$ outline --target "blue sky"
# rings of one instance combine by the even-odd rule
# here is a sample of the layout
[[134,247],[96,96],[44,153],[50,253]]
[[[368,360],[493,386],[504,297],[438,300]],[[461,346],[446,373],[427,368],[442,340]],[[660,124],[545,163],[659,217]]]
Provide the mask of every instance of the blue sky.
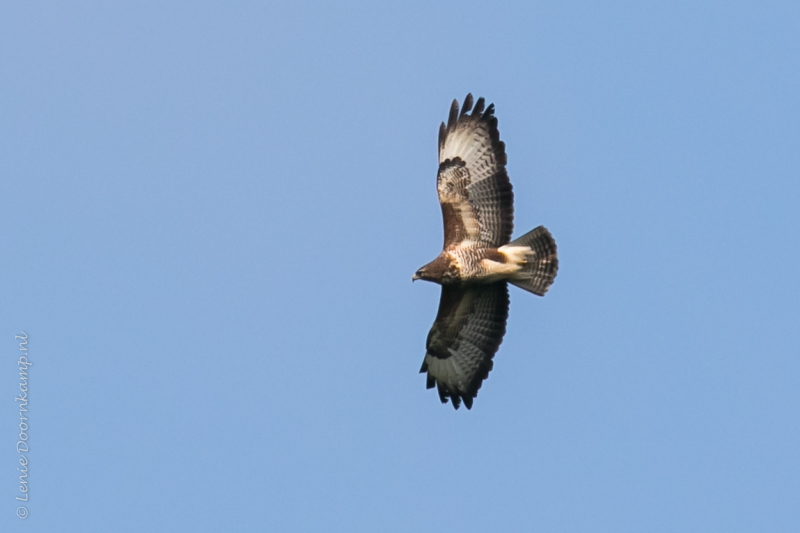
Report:
[[[556,532],[791,531],[800,527],[800,276],[800,104],[800,5],[795,2],[548,2],[525,3],[71,2],[5,2],[0,17],[1,302],[0,521],[3,531],[551,531]],[[515,236],[543,223],[557,239],[561,264],[557,280],[545,299],[512,288],[508,332],[471,412],[441,405],[419,372],[427,332],[437,311],[439,287],[409,280],[442,246],[441,218],[435,191],[437,131],[452,101],[471,92],[495,103],[516,201]],[[29,334],[29,517],[17,519],[19,350],[13,335]]]

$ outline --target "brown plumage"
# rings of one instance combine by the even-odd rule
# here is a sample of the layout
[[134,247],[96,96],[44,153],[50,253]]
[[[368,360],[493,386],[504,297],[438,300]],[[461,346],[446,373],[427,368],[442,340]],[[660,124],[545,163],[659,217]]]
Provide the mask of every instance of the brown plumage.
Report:
[[457,410],[462,401],[470,409],[479,389],[493,367],[492,359],[503,339],[509,307],[507,283],[511,283],[537,295],[544,295],[556,276],[558,265],[556,245],[550,233],[541,226],[510,243],[513,226],[513,193],[505,167],[506,162],[505,145],[499,138],[493,103],[486,108],[484,99],[479,97],[473,109],[473,97],[468,94],[461,110],[456,99],[452,103],[447,125],[442,123],[439,134],[439,165],[437,187],[444,223],[444,244],[442,252],[435,260],[419,269],[413,277],[442,284],[442,291],[438,314],[428,336],[421,372],[427,372],[427,388],[437,387],[440,399],[445,404],[449,397]]

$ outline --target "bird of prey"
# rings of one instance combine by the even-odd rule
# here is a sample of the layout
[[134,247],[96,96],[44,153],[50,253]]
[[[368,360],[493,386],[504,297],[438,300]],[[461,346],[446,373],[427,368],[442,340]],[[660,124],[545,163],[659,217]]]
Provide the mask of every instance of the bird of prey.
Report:
[[462,402],[470,410],[479,389],[493,367],[493,358],[505,334],[509,305],[507,282],[542,297],[555,279],[558,267],[556,244],[548,230],[541,226],[510,242],[513,226],[513,193],[506,170],[505,144],[500,140],[493,103],[486,108],[484,98],[479,98],[473,107],[473,96],[467,94],[460,112],[457,99],[452,103],[447,124],[442,123],[439,129],[437,190],[444,220],[444,246],[439,256],[416,272],[411,280],[421,279],[441,284],[442,289],[438,313],[427,338],[426,352],[420,373],[427,372],[427,389],[436,386],[442,404],[450,399],[457,410]]

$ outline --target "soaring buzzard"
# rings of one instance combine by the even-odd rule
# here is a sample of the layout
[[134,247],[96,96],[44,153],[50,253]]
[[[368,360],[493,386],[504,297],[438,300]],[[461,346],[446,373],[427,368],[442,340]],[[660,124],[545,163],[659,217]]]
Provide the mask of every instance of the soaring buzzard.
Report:
[[444,249],[435,260],[419,269],[412,277],[441,284],[442,290],[438,314],[427,338],[426,353],[420,372],[427,372],[427,388],[437,387],[442,404],[450,398],[456,410],[462,401],[470,409],[479,389],[493,367],[493,358],[505,333],[509,304],[507,282],[542,297],[555,279],[558,266],[556,244],[548,230],[541,226],[509,243],[513,227],[513,193],[505,167],[506,163],[505,144],[500,141],[493,104],[484,110],[485,100],[479,97],[473,110],[473,97],[468,93],[460,113],[457,99],[452,102],[447,125],[441,124],[439,134],[439,163],[437,186],[444,222]]

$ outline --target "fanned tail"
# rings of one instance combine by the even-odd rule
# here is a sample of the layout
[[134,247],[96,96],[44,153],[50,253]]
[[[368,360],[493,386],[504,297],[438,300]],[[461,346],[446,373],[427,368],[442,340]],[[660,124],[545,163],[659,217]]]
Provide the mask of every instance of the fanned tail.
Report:
[[540,226],[511,242],[506,246],[525,246],[530,248],[532,252],[523,268],[511,278],[509,282],[525,290],[541,296],[545,294],[554,281],[558,268],[557,248],[554,239],[545,227]]

